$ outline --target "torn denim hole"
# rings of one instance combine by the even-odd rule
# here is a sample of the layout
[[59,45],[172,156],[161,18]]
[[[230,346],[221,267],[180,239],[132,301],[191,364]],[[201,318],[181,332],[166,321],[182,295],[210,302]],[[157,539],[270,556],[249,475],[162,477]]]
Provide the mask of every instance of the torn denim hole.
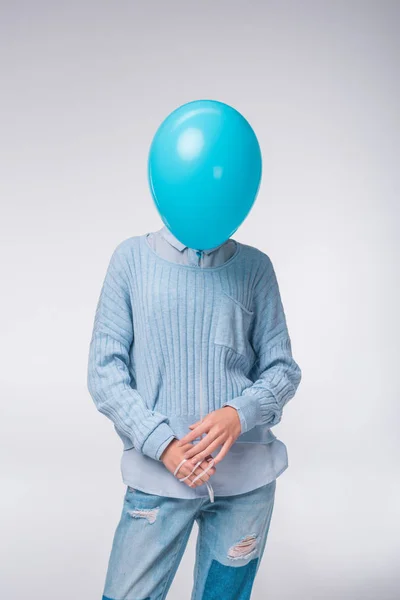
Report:
[[146,519],[149,523],[154,523],[156,520],[159,510],[160,507],[157,507],[149,509],[145,508],[132,509],[134,510],[129,510],[128,513],[132,518],[142,518]]
[[235,560],[248,557],[251,555],[253,555],[256,550],[257,542],[257,538],[256,534],[251,534],[244,537],[237,543],[230,547],[227,555],[229,559]]

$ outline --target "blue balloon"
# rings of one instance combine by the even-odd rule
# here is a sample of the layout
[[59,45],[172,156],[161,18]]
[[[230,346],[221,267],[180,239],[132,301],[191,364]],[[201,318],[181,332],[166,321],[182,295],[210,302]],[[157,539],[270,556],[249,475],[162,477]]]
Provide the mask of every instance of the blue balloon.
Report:
[[148,179],[154,202],[164,224],[185,245],[200,250],[213,248],[223,243],[236,231],[248,214],[258,194],[262,171],[262,161],[260,148],[256,135],[248,122],[237,110],[222,102],[211,100],[199,100],[187,103],[174,110],[161,124],[152,140],[148,161]]

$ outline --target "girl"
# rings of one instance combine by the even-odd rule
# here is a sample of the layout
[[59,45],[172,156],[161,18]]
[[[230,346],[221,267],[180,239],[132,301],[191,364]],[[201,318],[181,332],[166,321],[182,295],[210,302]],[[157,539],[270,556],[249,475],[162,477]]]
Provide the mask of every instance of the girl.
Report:
[[126,487],[121,517],[115,532],[102,600],[162,600],[166,597],[180,562],[195,520],[199,528],[197,541],[192,600],[248,600],[264,552],[274,503],[276,479],[288,466],[286,446],[270,431],[281,419],[284,406],[295,394],[301,379],[301,369],[292,357],[291,344],[275,272],[270,258],[260,250],[230,238],[218,247],[204,251],[187,248],[165,226],[159,231],[129,238],[118,245],[112,256],[98,301],[89,353],[88,388],[99,411],[111,420],[124,445],[121,467],[122,477]]

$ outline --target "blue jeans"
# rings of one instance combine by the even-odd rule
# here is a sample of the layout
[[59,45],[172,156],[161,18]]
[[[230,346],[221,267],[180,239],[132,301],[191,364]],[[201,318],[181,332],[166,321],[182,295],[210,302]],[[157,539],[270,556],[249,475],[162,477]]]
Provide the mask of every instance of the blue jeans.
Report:
[[252,586],[264,552],[274,504],[276,484],[276,479],[268,484],[246,493],[232,496],[216,496],[214,504],[206,497],[191,499],[172,498],[150,494],[128,487],[124,499],[122,514],[114,536],[105,584],[103,600],[164,600],[172,583],[187,544],[194,522],[198,524],[199,529],[196,547],[196,559],[194,571],[194,582],[191,600],[248,600],[251,595]]

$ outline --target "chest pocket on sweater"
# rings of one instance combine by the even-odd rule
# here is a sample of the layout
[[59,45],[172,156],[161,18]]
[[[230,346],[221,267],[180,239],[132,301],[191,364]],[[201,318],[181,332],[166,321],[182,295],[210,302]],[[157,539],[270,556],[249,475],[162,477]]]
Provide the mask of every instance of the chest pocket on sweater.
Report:
[[223,291],[220,298],[217,323],[214,341],[215,344],[227,347],[242,355],[247,355],[249,347],[248,334],[251,321],[254,313],[248,309],[239,301]]

